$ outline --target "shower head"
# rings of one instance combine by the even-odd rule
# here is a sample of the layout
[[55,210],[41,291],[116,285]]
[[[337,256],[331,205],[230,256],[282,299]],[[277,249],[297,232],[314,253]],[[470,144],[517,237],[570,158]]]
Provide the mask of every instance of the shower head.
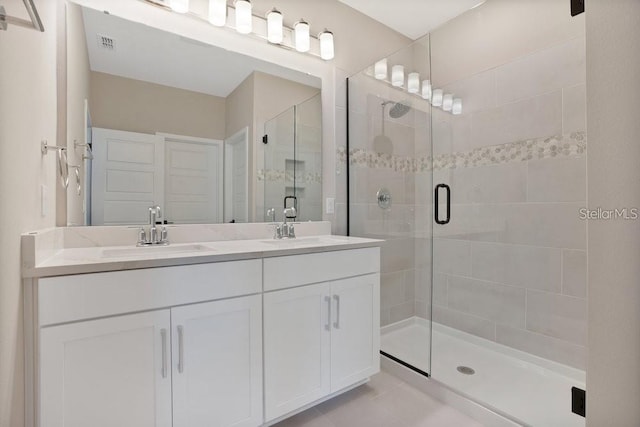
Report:
[[393,104],[389,111],[389,116],[395,119],[399,118],[403,116],[409,112],[411,108],[410,106],[402,102],[385,101],[382,103],[383,107],[389,104]]
[[389,116],[392,118],[396,119],[401,117],[408,113],[410,111],[411,107],[403,103],[397,101],[389,111]]

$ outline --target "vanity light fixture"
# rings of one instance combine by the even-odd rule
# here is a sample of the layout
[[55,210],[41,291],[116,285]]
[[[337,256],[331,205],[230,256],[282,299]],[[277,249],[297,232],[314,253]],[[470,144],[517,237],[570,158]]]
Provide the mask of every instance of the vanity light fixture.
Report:
[[215,26],[222,27],[226,26],[227,10],[227,4],[226,0],[209,0],[209,10],[208,19],[211,24]]
[[334,58],[335,54],[333,33],[326,29],[317,36],[320,42],[320,55],[323,60],[330,60]]
[[386,58],[376,62],[374,66],[374,74],[375,78],[379,80],[383,80],[387,79],[388,75],[388,71],[387,60]]
[[443,96],[442,107],[443,110],[448,112],[452,110],[453,102],[453,95],[451,94],[446,94]]
[[294,24],[295,40],[295,49],[299,52],[305,52],[309,51],[310,47],[310,28],[308,23],[302,19]]
[[407,85],[407,90],[409,93],[416,94],[420,91],[420,77],[419,73],[415,72],[413,72],[408,74]]
[[249,0],[235,0],[235,23],[237,32],[243,34],[248,34],[252,32],[252,6]]
[[453,101],[452,110],[452,114],[456,115],[460,115],[462,112],[462,99],[460,98],[454,98]]
[[391,82],[394,87],[403,87],[404,85],[404,66],[400,65],[394,65],[392,68],[392,73]]
[[[310,24],[302,19],[292,27],[284,25],[283,14],[275,8],[263,15],[253,15],[251,0],[197,0],[195,2],[208,4],[208,11],[203,14],[189,9],[189,0],[137,0],[164,9],[186,14],[189,18],[207,21],[215,26],[233,30],[241,34],[250,35],[254,38],[265,40],[272,44],[288,50],[294,50],[329,61],[335,57],[335,46],[333,33],[326,28],[316,36],[310,34]],[[386,78],[386,59],[385,61],[385,80]],[[200,11],[200,7],[193,7]]]
[[432,88],[430,80],[423,80],[422,85],[422,91],[421,95],[423,99],[427,100],[431,100],[432,94]]
[[173,11],[180,13],[187,13],[189,10],[189,0],[171,0],[170,2],[170,6]]
[[438,107],[442,106],[443,100],[443,91],[440,89],[435,89],[432,94],[432,98],[431,102],[433,107]]
[[278,44],[282,43],[283,39],[283,14],[274,8],[266,14],[267,21],[267,38],[270,43]]

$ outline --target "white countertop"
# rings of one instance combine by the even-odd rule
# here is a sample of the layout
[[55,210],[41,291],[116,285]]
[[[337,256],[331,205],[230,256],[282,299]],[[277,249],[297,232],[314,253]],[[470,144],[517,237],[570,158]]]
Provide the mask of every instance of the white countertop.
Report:
[[330,235],[315,235],[291,239],[254,239],[180,243],[171,244],[167,246],[137,247],[135,245],[62,248],[51,252],[51,256],[29,265],[29,263],[23,263],[23,278],[31,278],[125,270],[228,261],[323,252],[379,246],[382,240]]

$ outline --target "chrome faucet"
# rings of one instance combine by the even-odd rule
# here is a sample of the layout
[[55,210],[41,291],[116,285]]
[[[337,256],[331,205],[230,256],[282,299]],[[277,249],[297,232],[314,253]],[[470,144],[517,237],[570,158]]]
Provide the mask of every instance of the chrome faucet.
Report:
[[293,222],[288,222],[287,219],[296,219],[297,213],[295,207],[292,207],[284,209],[284,222],[281,224],[276,226],[274,235],[274,239],[291,238],[295,238],[295,231]]
[[137,246],[159,245],[169,245],[167,228],[163,226],[160,230],[156,225],[157,219],[162,217],[162,214],[160,206],[149,207],[149,228],[148,233],[142,228],[140,229],[138,243],[137,241]]

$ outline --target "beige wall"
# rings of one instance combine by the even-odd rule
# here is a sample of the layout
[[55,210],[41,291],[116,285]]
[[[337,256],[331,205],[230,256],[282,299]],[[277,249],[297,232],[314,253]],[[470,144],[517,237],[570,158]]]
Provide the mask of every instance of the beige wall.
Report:
[[[587,65],[587,112],[589,143],[588,176],[589,185],[588,204],[591,209],[602,208],[607,209],[640,207],[640,170],[637,165],[640,158],[640,81],[640,57],[637,46],[640,35],[640,2],[636,0],[591,0],[586,3]],[[589,267],[589,289],[588,328],[589,356],[587,374],[587,425],[591,427],[609,426],[632,427],[640,425],[640,220],[592,221],[588,225]]]
[[[82,180],[84,176],[84,166],[83,155],[86,151],[81,148],[75,149],[74,142],[85,143],[85,100],[89,100],[90,84],[90,76],[89,61],[81,9],[78,5],[68,3],[66,16],[67,64],[67,97],[66,102],[67,108],[66,112],[67,128],[67,150],[69,164],[81,166],[80,175]],[[83,200],[85,196],[85,188],[78,195],[74,169],[70,169],[70,183],[66,193],[67,213],[67,225],[84,225],[84,217]]]
[[[0,170],[0,421],[1,427],[21,427],[24,422],[24,406],[22,294],[20,259],[20,234],[32,230],[55,226],[55,194],[57,185],[54,152],[42,157],[40,150],[40,141],[44,139],[56,144],[56,1],[37,1],[37,6],[46,30],[42,33],[32,30],[10,25],[8,30],[0,35],[0,51],[2,55],[2,70],[0,74]],[[17,0],[2,2],[8,13],[24,13],[22,2]],[[40,184],[47,186],[46,215],[41,216],[40,193]]]
[[91,72],[90,108],[93,127],[106,128],[145,133],[154,133],[159,132],[214,139],[225,139],[225,99],[223,98],[112,75],[96,72]]
[[465,77],[511,61],[518,57],[547,48],[566,40],[584,35],[584,14],[574,18],[570,17],[568,0],[490,0],[481,6],[455,18],[431,33],[431,67],[435,85],[442,86]]

